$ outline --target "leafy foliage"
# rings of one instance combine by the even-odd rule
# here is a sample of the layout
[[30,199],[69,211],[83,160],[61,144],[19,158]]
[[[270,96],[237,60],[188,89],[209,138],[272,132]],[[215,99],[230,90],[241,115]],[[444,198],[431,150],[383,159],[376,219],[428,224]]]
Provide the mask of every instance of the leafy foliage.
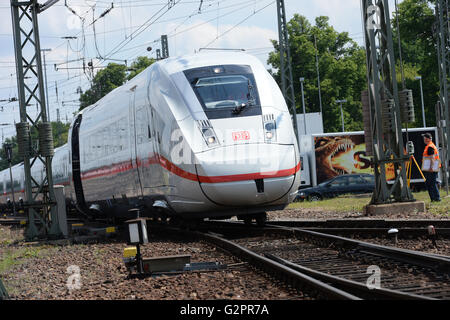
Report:
[[[61,122],[51,122],[52,126],[52,130],[55,148],[59,147],[67,143],[68,137],[68,131],[71,124],[65,124]],[[15,135],[13,137],[5,139],[4,143],[10,143],[13,145],[12,154],[12,165],[18,164],[24,160],[19,157],[18,150],[17,139]],[[9,164],[6,158],[6,154],[4,149],[4,145],[3,143],[0,153],[0,171],[5,169],[9,167]],[[34,127],[31,131],[31,136],[33,141],[37,141],[38,137],[37,131]]]
[[[287,27],[289,32],[297,110],[302,110],[301,105],[300,77],[305,77],[305,102],[307,112],[316,112],[320,111],[315,57],[314,34],[317,38],[323,109],[324,128],[326,132],[341,131],[339,106],[334,101],[338,99],[345,99],[349,101],[344,106],[344,114],[346,130],[362,130],[362,116],[360,100],[361,91],[367,87],[365,59],[365,49],[357,45],[346,32],[339,33],[330,25],[328,17],[317,17],[314,26],[303,16],[297,14],[289,22]],[[436,45],[432,30],[435,19],[433,7],[435,1],[427,0],[404,0],[399,5],[399,12],[398,16],[394,13],[392,23],[394,38],[394,47],[397,63],[397,79],[399,83],[399,88],[403,89],[399,55],[397,23],[399,25],[405,81],[406,88],[413,90],[416,117],[416,121],[413,127],[422,127],[421,97],[420,82],[415,78],[421,75],[423,82],[423,92],[427,126],[435,126],[435,106],[439,92],[439,83]],[[277,72],[272,71],[276,80],[281,83],[279,72],[280,64],[279,49],[277,41],[272,41],[275,49],[270,55],[268,62]]]
[[115,63],[111,63],[104,69],[99,71],[94,78],[90,89],[80,95],[80,111],[88,106],[93,104],[99,100],[107,94],[124,83],[126,79],[126,71],[127,67],[124,65],[120,65]]
[[80,95],[80,110],[81,110],[95,103],[107,94],[116,88],[121,86],[128,80],[130,80],[156,61],[147,57],[141,56],[136,59],[131,65],[131,71],[129,75],[127,75],[128,68],[124,65],[114,63],[110,63],[105,69],[99,71],[94,78],[90,89]]
[[132,72],[128,75],[127,79],[130,80],[155,62],[157,61],[153,58],[149,58],[145,56],[139,56],[131,65]]
[[[432,7],[435,1],[419,0],[404,0],[399,5],[399,16],[394,15],[392,22],[394,37],[394,42],[397,61],[399,61],[398,38],[398,31],[397,24],[399,25],[402,51],[402,55],[404,62],[406,87],[413,90],[416,118],[416,126],[422,126],[421,98],[420,82],[415,79],[416,76],[422,76],[425,109],[427,126],[435,126],[435,105],[437,101],[439,92],[439,82],[437,58],[436,40],[433,36],[433,25],[436,19]],[[399,68],[397,68],[398,72],[399,88],[401,88],[401,73]]]
[[[303,16],[296,14],[289,22],[287,26],[290,39],[290,47],[293,64],[293,74],[296,97],[296,104],[297,110],[301,110],[300,76],[305,78],[304,87],[306,112],[319,112],[320,110],[316,64],[315,35],[317,40],[317,48],[319,60],[319,69],[321,81],[321,92],[323,108],[324,129],[328,132],[342,131],[340,112],[340,106],[334,101],[344,99],[348,101],[344,106],[344,117],[347,130],[362,130],[361,92],[367,87],[365,59],[365,50],[350,38],[347,32],[338,33],[329,23],[329,18],[324,16],[317,17],[314,26]],[[275,49],[270,55],[268,63],[279,70],[280,64],[279,46],[277,41],[272,41]],[[276,80],[280,83],[280,75],[278,71],[274,75]]]

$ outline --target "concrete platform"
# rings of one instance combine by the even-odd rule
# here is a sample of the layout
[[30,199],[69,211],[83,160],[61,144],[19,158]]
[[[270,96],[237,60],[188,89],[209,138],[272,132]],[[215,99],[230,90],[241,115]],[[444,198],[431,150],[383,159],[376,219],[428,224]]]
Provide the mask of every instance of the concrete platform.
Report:
[[365,206],[363,211],[364,215],[369,216],[373,216],[385,214],[400,214],[421,213],[425,213],[426,209],[425,202],[421,201],[414,201],[416,202],[397,203],[377,205],[369,205]]

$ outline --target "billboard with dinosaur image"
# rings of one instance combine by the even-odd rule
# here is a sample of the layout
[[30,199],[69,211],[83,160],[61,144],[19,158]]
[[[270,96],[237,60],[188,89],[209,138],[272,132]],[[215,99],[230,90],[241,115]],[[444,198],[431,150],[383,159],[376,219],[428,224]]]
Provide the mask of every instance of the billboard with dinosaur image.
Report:
[[[358,173],[366,173],[373,174],[373,169],[370,157],[366,156],[366,148],[363,133],[357,133],[347,134],[338,134],[318,136],[314,137],[315,154],[316,162],[317,183],[319,184],[323,182],[339,175]],[[405,132],[403,134],[403,139],[406,146],[406,141],[413,141],[415,148],[414,156],[419,166],[422,164],[422,156],[425,146],[423,141],[422,134],[427,133],[431,133],[433,137],[433,141],[436,141],[436,133],[435,129],[431,129],[427,130],[423,129],[419,130],[408,131],[408,140]],[[413,164],[411,179],[417,181],[422,180],[421,175],[417,167]],[[393,166],[386,169],[388,179],[394,179],[394,175]]]

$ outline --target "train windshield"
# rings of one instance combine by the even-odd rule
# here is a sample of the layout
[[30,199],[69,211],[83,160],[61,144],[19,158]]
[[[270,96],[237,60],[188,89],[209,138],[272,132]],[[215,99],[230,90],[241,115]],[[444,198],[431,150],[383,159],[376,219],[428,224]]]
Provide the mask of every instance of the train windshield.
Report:
[[198,79],[194,87],[202,99],[204,104],[207,109],[226,108],[235,108],[244,104],[247,105],[254,105],[255,101],[253,95],[253,86],[250,79],[241,75],[239,76],[224,76],[204,78]]
[[207,67],[184,71],[202,106],[209,119],[225,118],[241,116],[252,116],[261,114],[261,109],[254,76],[249,66],[217,66],[213,67]]

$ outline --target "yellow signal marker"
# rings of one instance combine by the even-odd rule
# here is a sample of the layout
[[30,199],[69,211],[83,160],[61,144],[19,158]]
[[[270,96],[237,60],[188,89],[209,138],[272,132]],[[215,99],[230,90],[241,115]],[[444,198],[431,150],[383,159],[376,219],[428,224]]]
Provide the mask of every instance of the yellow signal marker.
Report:
[[116,232],[116,228],[114,227],[109,227],[107,228],[106,229],[106,233],[115,233]]
[[137,248],[135,247],[127,247],[129,248],[125,248],[123,254],[123,258],[134,258],[136,256],[137,252]]

